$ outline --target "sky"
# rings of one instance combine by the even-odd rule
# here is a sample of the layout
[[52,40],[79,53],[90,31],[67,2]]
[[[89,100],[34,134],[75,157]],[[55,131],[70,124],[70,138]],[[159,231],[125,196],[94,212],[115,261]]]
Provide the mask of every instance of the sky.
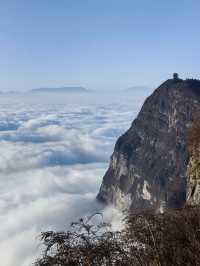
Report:
[[17,90],[21,91],[39,87],[70,86],[84,86],[91,89],[105,90],[110,89],[121,89],[139,85],[151,87],[156,86],[161,82],[170,77],[173,72],[178,72],[182,78],[191,77],[199,78],[200,56],[199,50],[200,36],[199,32],[200,24],[199,12],[200,6],[200,0],[170,0],[164,1],[154,0],[43,0],[0,0],[0,91]]

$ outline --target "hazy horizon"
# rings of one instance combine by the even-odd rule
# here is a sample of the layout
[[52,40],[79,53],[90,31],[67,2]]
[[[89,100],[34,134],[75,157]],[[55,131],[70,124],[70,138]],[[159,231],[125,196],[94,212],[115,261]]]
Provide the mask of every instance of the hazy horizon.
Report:
[[[156,85],[158,86],[153,87],[141,85],[137,85],[128,87],[115,89],[109,88],[104,88],[100,89],[94,88],[90,88],[84,87],[80,85],[76,86],[66,86],[68,85],[52,87],[52,86],[41,87],[24,90],[0,90],[0,93],[10,93],[8,94],[17,93],[27,93],[38,92],[48,94],[49,92],[50,94],[52,93],[48,91],[44,92],[42,90],[45,89],[53,89],[56,93],[56,89],[60,90],[58,89],[66,88],[66,94],[67,92],[67,88],[78,87],[85,89],[87,90],[82,92],[81,91],[76,93],[78,94],[79,93],[91,92],[98,93],[102,92],[103,93],[112,93],[115,91],[117,91],[119,93],[124,93],[132,90],[133,92],[139,89],[140,90],[148,90],[152,91],[157,88],[160,84]],[[63,93],[61,92],[57,91],[59,92],[57,93]],[[72,91],[68,92],[71,93]],[[40,91],[41,89],[41,92]]]

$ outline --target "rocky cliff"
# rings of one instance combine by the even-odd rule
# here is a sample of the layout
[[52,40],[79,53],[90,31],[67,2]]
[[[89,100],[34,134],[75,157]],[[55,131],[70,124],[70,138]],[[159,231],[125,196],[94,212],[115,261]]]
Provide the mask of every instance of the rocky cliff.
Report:
[[200,108],[200,81],[196,80],[183,80],[174,75],[174,78],[166,81],[154,91],[152,95],[146,99],[142,108],[137,117],[133,122],[129,130],[117,140],[111,159],[110,165],[105,175],[97,198],[101,201],[113,204],[121,208],[127,207],[133,209],[153,208],[174,207],[178,207],[185,203],[186,199],[187,181],[186,175],[189,156],[186,146],[187,132],[193,121],[195,114],[199,112]]
[[187,204],[192,206],[199,205],[200,205],[200,148],[197,154],[197,152],[196,152],[191,156],[190,161],[188,166],[187,177],[188,175],[187,186]]
[[189,161],[187,172],[187,204],[192,206],[196,205],[200,205],[200,113],[195,119],[188,133],[188,148],[190,160]]

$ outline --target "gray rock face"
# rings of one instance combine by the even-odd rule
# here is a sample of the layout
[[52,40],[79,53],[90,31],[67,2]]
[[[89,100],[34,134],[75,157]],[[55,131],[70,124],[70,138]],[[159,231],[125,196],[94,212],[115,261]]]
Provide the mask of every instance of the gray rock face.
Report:
[[199,169],[200,161],[200,147],[197,148],[199,149],[195,151],[191,157],[188,165],[187,174],[188,179],[187,180],[187,205],[193,206],[200,205],[200,167]]
[[165,207],[179,207],[186,202],[186,188],[187,184],[186,171],[189,158],[186,146],[187,129],[191,124],[195,115],[200,109],[200,81],[194,80],[182,80],[177,78],[168,80],[155,90],[151,96],[147,98],[138,116],[133,122],[129,130],[117,140],[114,151],[111,157],[110,165],[103,179],[97,199],[108,204],[113,204],[121,208],[141,209],[150,208],[161,209]]

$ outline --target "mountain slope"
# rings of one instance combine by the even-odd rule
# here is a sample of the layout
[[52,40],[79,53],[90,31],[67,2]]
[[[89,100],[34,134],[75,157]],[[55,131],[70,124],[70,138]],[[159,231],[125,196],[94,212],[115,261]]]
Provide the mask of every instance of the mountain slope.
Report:
[[108,204],[111,203],[121,208],[128,207],[132,209],[154,208],[173,207],[179,207],[186,201],[186,170],[188,162],[188,153],[186,147],[187,128],[191,125],[194,115],[200,110],[200,81],[194,80],[183,80],[176,78],[168,80],[155,90],[151,96],[147,98],[138,116],[133,122],[129,130],[117,140],[114,151],[111,157],[110,167],[105,174],[97,199]]

